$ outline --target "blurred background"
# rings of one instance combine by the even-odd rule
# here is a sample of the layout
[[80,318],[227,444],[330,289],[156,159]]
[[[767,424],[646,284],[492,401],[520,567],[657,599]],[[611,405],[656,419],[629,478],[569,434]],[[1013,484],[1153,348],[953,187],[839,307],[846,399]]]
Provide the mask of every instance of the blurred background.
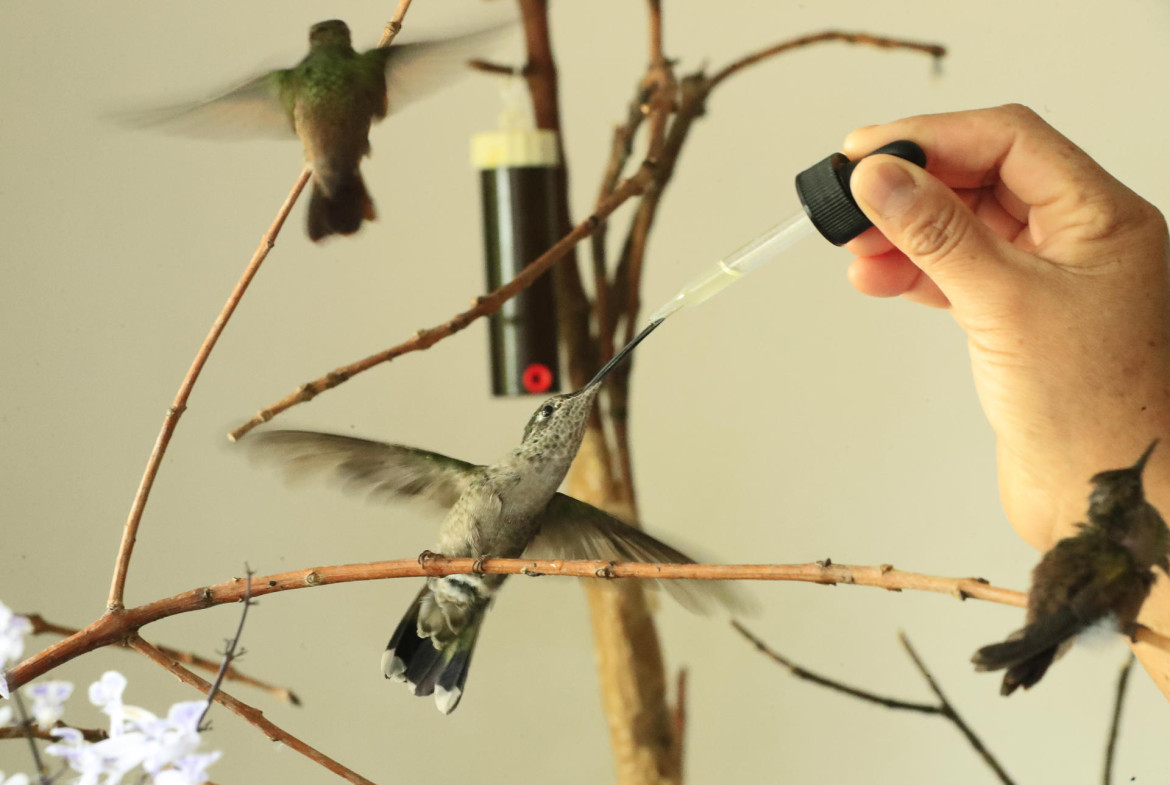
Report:
[[[103,118],[116,110],[195,99],[302,56],[309,24],[342,16],[361,47],[375,44],[394,2],[160,3],[10,0],[0,6],[1,367],[0,511],[5,541],[0,601],[78,627],[102,613],[122,525],[163,416],[201,340],[301,168],[297,142],[217,142],[127,130]],[[637,353],[631,416],[637,489],[646,528],[716,561],[882,563],[1024,589],[1037,555],[1011,532],[998,502],[992,434],[973,392],[963,336],[947,313],[859,296],[844,279],[847,253],[812,241],[701,308],[681,313]],[[834,27],[946,44],[941,73],[921,54],[826,43],[752,67],[718,88],[688,142],[650,242],[643,300],[651,310],[695,273],[796,209],[792,175],[832,151],[852,128],[914,114],[1019,102],[1028,104],[1139,193],[1170,212],[1164,138],[1170,112],[1156,87],[1170,70],[1170,7],[1160,0],[1119,0],[1061,9],[1041,0],[665,3],[665,44],[681,75],[794,36]],[[433,545],[438,519],[413,508],[371,506],[326,487],[286,487],[277,473],[253,467],[223,437],[230,428],[301,383],[448,319],[484,288],[478,181],[467,160],[470,135],[494,128],[501,101],[496,79],[477,74],[375,127],[364,172],[381,217],[356,236],[313,246],[303,234],[303,198],[207,366],[157,479],[128,578],[129,606],[243,574],[245,561],[261,574],[321,565],[409,557]],[[229,690],[308,742],[375,781],[508,783],[527,775],[558,783],[612,782],[613,765],[596,683],[586,605],[573,580],[510,581],[485,626],[463,704],[449,718],[379,675],[379,653],[419,584],[412,580],[352,584],[264,597],[249,619],[240,669],[296,690],[305,703],[297,709],[241,685]],[[933,595],[778,583],[747,586],[762,610],[749,626],[797,663],[884,694],[925,702],[931,696],[895,639],[905,629],[951,698],[1019,782],[1082,782],[1098,777],[1117,670],[1126,654],[1120,641],[1074,651],[1032,692],[1001,699],[996,676],[974,673],[967,659],[974,650],[1020,625],[1018,609]],[[802,779],[847,766],[872,781],[987,783],[994,779],[954,728],[938,718],[888,712],[793,679],[715,619],[694,617],[664,599],[658,617],[668,668],[690,672],[685,768],[690,782]],[[515,446],[536,400],[491,398],[485,321],[430,349],[378,368],[280,417],[277,424],[367,436],[490,463]],[[590,211],[611,140],[647,59],[643,4],[598,0],[551,4],[574,217]],[[224,751],[213,781],[339,781],[217,707],[207,745]],[[107,648],[53,673],[80,685],[67,719],[100,725],[83,689],[110,667],[129,675],[126,701],[158,711],[195,694],[137,655]],[[1132,683],[1117,763],[1118,781],[1163,780],[1170,710],[1140,668]],[[171,618],[145,629],[146,639],[213,656],[236,625],[238,606]],[[400,43],[515,13],[511,4],[415,0]],[[0,744],[0,771],[32,770],[23,743]],[[521,61],[520,37],[497,60]],[[629,211],[618,212],[611,237],[622,236]]]

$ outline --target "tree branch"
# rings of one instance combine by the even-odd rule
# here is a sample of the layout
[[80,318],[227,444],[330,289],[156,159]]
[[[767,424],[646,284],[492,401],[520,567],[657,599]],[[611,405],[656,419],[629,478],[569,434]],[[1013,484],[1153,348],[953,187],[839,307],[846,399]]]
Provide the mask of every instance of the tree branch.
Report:
[[526,267],[509,282],[494,291],[476,298],[473,307],[432,328],[420,330],[411,338],[393,347],[337,369],[300,387],[296,391],[263,409],[229,434],[229,439],[236,441],[254,428],[293,406],[311,400],[319,394],[343,383],[357,374],[407,353],[424,350],[463,329],[477,319],[495,312],[507,301],[530,284],[551,266],[565,257],[575,245],[593,232],[599,221],[632,196],[642,192],[651,178],[652,167],[645,162],[637,173],[624,181],[603,205],[543,254]]
[[[120,614],[106,614],[76,634],[37,653],[6,673],[11,690],[86,652],[130,639],[141,627],[170,616],[242,600],[248,590],[253,598],[284,591],[359,581],[474,573],[542,575],[613,579],[626,578],[665,579],[793,581],[823,584],[869,586],[893,591],[912,590],[946,594],[961,600],[971,598],[1020,607],[1026,604],[1026,594],[993,586],[978,578],[949,578],[897,570],[888,565],[856,566],[829,563],[729,565],[614,562],[579,560],[484,559],[477,567],[477,560],[424,553],[420,558],[378,562],[317,567],[253,578],[249,590],[241,578],[195,589],[126,610]],[[1138,641],[1154,641],[1154,637],[1145,628],[1138,631]]]
[[970,727],[965,722],[941,690],[933,676],[915,651],[904,633],[900,633],[899,637],[902,644],[933,692],[939,700],[941,705],[941,713],[957,727],[971,745],[1005,785],[1014,785],[1014,782]]
[[[374,783],[279,727],[263,716],[263,712],[242,702],[221,690],[213,694],[215,700],[263,732],[270,740],[279,742],[293,749],[329,770],[356,785],[374,785]],[[212,685],[203,679],[167,657],[161,650],[134,634],[128,641],[128,645],[141,653],[177,677],[180,681],[201,691],[206,695],[211,695]]]
[[[236,682],[257,688],[280,700],[296,706],[302,705],[300,699],[291,688],[280,687],[242,673],[233,666],[229,666],[224,674],[225,680]],[[216,673],[222,667],[222,661],[206,658],[193,653],[161,645],[157,647],[170,658],[185,665]],[[65,637],[76,635],[80,630],[49,622],[37,613],[23,614],[32,625],[32,635],[50,633]]]
[[797,37],[750,54],[734,61],[718,71],[708,79],[708,92],[730,76],[761,61],[794,49],[822,42],[839,41],[853,44],[874,46],[879,48],[904,49],[921,52],[938,59],[946,55],[946,47],[936,44],[924,43],[867,34],[830,30],[818,33]]
[[1117,742],[1119,735],[1122,710],[1130,676],[1135,657],[1131,652],[1121,670],[1118,679],[1116,694],[1103,768],[1103,785],[1111,785],[1114,760]]
[[[53,729],[42,730],[34,725],[25,727],[19,726],[0,726],[0,739],[7,739],[30,738],[56,742],[60,740],[51,732],[58,728],[73,727],[59,721]],[[108,732],[103,729],[91,729],[73,728],[81,733],[84,740],[94,742],[105,740],[108,736]]]
[[975,750],[993,770],[1004,785],[1015,785],[995,758],[961,717],[943,693],[937,683],[904,634],[899,635],[902,644],[932,691],[939,700],[939,704],[926,704],[890,698],[850,686],[800,667],[769,647],[739,623],[733,621],[731,625],[760,651],[799,678],[840,693],[894,710],[908,711],[923,714],[942,716],[956,726]]
[[120,612],[124,607],[124,593],[128,569],[141,519],[151,490],[172,435],[185,408],[191,392],[211,352],[252,280],[275,243],[276,238],[298,196],[308,181],[310,174],[309,168],[305,168],[279,210],[272,224],[268,229],[196,355],[166,415],[130,510],[117,556],[107,606],[109,612]]
[[[287,217],[309,179],[311,171],[305,166],[248,264],[196,355],[165,417],[130,509],[117,555],[106,610],[116,613],[124,609],[124,593],[129,565],[142,516],[154,482],[171,438],[184,411],[191,392],[210,354],[254,276],[272,248]],[[387,46],[401,29],[404,16],[412,0],[399,0],[395,13],[384,29],[379,46]]]

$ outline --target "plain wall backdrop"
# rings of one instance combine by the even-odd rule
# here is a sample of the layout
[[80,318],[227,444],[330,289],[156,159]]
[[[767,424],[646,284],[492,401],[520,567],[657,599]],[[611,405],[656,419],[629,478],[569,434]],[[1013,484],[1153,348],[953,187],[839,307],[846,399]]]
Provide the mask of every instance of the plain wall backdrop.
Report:
[[[102,612],[122,525],[161,421],[192,356],[301,167],[296,142],[218,142],[128,130],[103,118],[117,109],[194,99],[303,56],[310,23],[343,16],[363,47],[375,43],[393,2],[172,3],[11,0],[0,5],[0,368],[0,520],[4,521],[0,601],[66,625],[84,625]],[[947,313],[857,295],[844,278],[847,253],[812,241],[701,308],[682,312],[638,351],[631,407],[636,481],[646,527],[719,562],[835,560],[951,575],[978,575],[1023,590],[1037,555],[1013,534],[998,503],[993,438],[972,390],[964,337]],[[1039,0],[707,3],[665,2],[665,47],[681,74],[798,35],[833,27],[942,43],[950,50],[939,74],[922,54],[826,43],[755,66],[718,88],[688,142],[651,239],[643,301],[652,309],[692,275],[796,209],[792,175],[832,151],[852,128],[912,114],[1025,102],[1166,213],[1170,208],[1165,132],[1170,116],[1163,83],[1170,70],[1170,7],[1162,0],[1057,5]],[[165,461],[144,518],[126,599],[135,605],[240,574],[412,556],[433,543],[438,519],[411,508],[372,506],[323,486],[287,488],[277,473],[252,466],[224,440],[225,431],[304,381],[392,344],[461,310],[484,286],[477,178],[467,162],[470,134],[494,127],[501,100],[494,79],[475,75],[374,128],[364,172],[381,217],[355,237],[313,246],[303,234],[303,198],[201,377]],[[243,686],[229,689],[305,740],[377,782],[612,782],[613,773],[582,593],[572,580],[510,581],[486,624],[462,706],[449,718],[380,677],[378,658],[418,581],[353,584],[263,598],[249,620],[240,669],[297,689],[305,706],[293,709]],[[1020,782],[1086,782],[1098,779],[1117,668],[1126,654],[1120,641],[1072,652],[1033,692],[1000,698],[997,677],[972,672],[971,652],[1020,625],[1019,610],[940,596],[789,584],[748,585],[762,612],[749,626],[796,662],[879,692],[919,701],[931,697],[895,639],[905,629],[955,703]],[[691,783],[854,777],[873,782],[989,783],[994,779],[956,731],[940,719],[888,712],[793,679],[716,620],[691,616],[664,598],[658,619],[669,668],[690,671],[686,770]],[[537,401],[491,399],[484,322],[432,348],[372,371],[279,418],[278,425],[365,435],[489,463],[513,447]],[[647,59],[642,3],[559,1],[551,5],[575,218],[590,210],[610,141]],[[339,780],[217,707],[207,745],[226,753],[210,772],[217,783]],[[67,719],[99,725],[83,689],[111,667],[129,675],[128,701],[158,711],[195,693],[135,654],[110,648],[76,660],[54,674],[80,685]],[[1118,782],[1164,782],[1170,711],[1143,671],[1132,683],[1118,759]],[[145,630],[148,640],[213,655],[234,627],[239,608],[225,607],[166,620]],[[415,0],[400,43],[515,12],[511,4]],[[23,744],[0,743],[0,771],[32,770]],[[520,39],[498,59],[520,60]],[[630,214],[613,217],[616,240]]]

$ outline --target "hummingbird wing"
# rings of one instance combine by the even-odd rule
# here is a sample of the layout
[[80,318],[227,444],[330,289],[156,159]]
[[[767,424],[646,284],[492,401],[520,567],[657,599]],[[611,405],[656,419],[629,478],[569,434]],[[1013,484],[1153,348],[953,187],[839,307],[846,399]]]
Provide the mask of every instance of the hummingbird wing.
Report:
[[379,501],[422,499],[444,509],[452,507],[483,467],[426,450],[333,434],[307,431],[277,430],[252,435],[243,442],[254,458],[282,465],[287,478],[295,482],[313,474],[322,474],[340,483],[345,491],[368,494],[371,499]]
[[[525,556],[536,558],[577,559],[679,564],[694,564],[693,559],[650,535],[593,506],[557,492],[539,517],[540,531],[525,552]],[[717,603],[733,611],[746,611],[751,605],[725,581],[705,580],[662,580],[655,582],[689,610],[706,613]]]
[[370,51],[384,59],[386,74],[386,95],[389,112],[396,112],[411,103],[435,92],[472,71],[467,66],[468,59],[492,49],[515,25],[512,21],[504,24],[449,38],[394,45]]
[[122,115],[121,119],[129,124],[143,127],[150,126],[181,135],[204,138],[233,139],[262,137],[296,139],[292,118],[292,96],[289,86],[291,71],[284,69],[269,72],[251,79],[208,100],[181,104]]

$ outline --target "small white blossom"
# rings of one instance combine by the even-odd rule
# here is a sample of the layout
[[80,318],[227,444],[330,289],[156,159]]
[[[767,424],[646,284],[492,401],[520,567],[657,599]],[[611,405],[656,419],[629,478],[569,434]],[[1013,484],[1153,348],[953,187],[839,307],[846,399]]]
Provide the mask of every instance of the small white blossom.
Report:
[[4,726],[13,724],[13,709],[11,705],[0,706],[0,726]]
[[127,680],[118,672],[108,671],[89,688],[89,699],[110,717],[109,738],[95,743],[85,742],[80,733],[72,728],[59,728],[52,732],[61,741],[46,748],[47,753],[64,759],[73,770],[79,773],[77,785],[118,785],[126,775],[139,766],[156,785],[203,785],[207,780],[206,768],[219,758],[220,752],[196,753],[201,738],[197,726],[205,705],[203,701],[183,702],[173,705],[164,719],[142,708],[123,704],[122,697]]
[[9,663],[19,660],[24,650],[24,644],[23,637],[32,631],[32,626],[27,618],[13,613],[7,606],[0,602],[0,698],[9,698],[9,691],[7,682],[2,673]]
[[49,681],[28,686],[23,690],[32,700],[31,712],[33,719],[41,730],[49,730],[64,716],[65,702],[71,695],[74,688],[71,683],[60,681]]
[[[0,785],[29,785],[30,779],[28,775],[23,773],[16,773],[5,779],[3,772],[0,772]],[[201,785],[201,783],[196,784]]]

